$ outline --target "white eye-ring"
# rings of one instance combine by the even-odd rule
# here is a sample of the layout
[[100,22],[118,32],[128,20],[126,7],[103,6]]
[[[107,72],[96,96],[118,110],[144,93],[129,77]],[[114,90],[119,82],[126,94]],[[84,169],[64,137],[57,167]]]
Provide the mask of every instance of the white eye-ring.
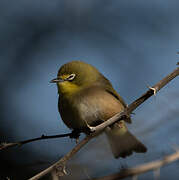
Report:
[[75,77],[77,75],[74,74],[72,74],[68,76],[67,79],[68,81],[72,81]]

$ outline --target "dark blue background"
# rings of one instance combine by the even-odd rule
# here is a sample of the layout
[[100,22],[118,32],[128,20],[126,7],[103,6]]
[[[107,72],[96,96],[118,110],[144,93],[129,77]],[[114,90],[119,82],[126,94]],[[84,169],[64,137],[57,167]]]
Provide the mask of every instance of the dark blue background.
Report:
[[[26,1],[0,0],[0,96],[1,100],[0,107],[0,138],[1,142],[22,140],[39,136],[45,134],[65,133],[69,131],[62,122],[58,113],[57,106],[58,96],[56,86],[48,82],[55,77],[60,65],[72,60],[82,60],[95,66],[108,78],[127,103],[130,103],[147,90],[147,86],[153,85],[174,69],[178,60],[177,53],[179,49],[179,4],[178,0],[153,0],[149,1],[139,0],[130,1],[126,0],[115,1],[99,0],[60,0],[36,0]],[[76,179],[99,176],[119,171],[122,166],[129,167],[161,158],[166,155],[174,152],[173,146],[179,144],[178,133],[179,125],[178,121],[179,113],[179,82],[177,78],[159,92],[156,97],[151,98],[135,111],[136,115],[133,118],[133,124],[128,126],[131,130],[148,148],[148,152],[144,154],[136,154],[126,159],[114,160],[104,135],[95,139],[84,148],[68,163],[68,172],[72,175],[63,179]],[[57,160],[74,146],[75,142],[67,138],[62,139],[48,140],[34,143],[0,153],[1,166],[0,171],[0,178],[3,179],[7,176],[13,179],[26,179],[48,166]],[[174,163],[161,169],[161,179],[179,179],[179,163]],[[150,172],[142,176],[138,179],[152,179],[154,173]]]

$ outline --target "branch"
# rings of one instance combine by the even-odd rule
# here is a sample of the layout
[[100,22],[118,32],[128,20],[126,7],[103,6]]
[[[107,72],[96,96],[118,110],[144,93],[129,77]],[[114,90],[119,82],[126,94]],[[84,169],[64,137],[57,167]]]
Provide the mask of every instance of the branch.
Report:
[[13,143],[1,143],[0,146],[0,150],[6,149],[12,147],[19,146],[32,142],[42,140],[56,138],[68,137],[72,137],[73,133],[72,131],[72,133],[62,134],[58,135],[48,136],[43,135],[40,137],[26,140]]
[[[85,138],[78,144],[68,153],[62,158],[57,162],[45,170],[41,172],[35,176],[29,179],[30,180],[37,180],[55,169],[56,169],[58,174],[61,176],[62,176],[67,173],[65,171],[65,166],[68,160],[75,154],[86,144],[95,136],[100,132],[104,130],[104,128],[105,128],[110,125],[117,121],[127,118],[132,112],[134,110],[141,104],[145,101],[150,97],[155,94],[164,86],[177,76],[179,75],[179,67],[177,67],[173,72],[160,81],[155,85],[151,88],[149,88],[149,90],[139,98],[128,106],[123,112],[117,114],[103,123],[95,127],[93,127],[89,126],[89,129],[92,133]],[[59,170],[60,168],[60,172]]]
[[[129,117],[130,117],[130,115],[136,108],[153,95],[156,95],[157,92],[168,83],[173,79],[179,75],[179,68],[178,66],[175,70],[160,81],[152,87],[149,87],[149,90],[145,93],[139,98],[132,103],[126,108],[122,112],[118,113],[106,121],[97,126],[93,127],[89,126],[88,127],[91,132],[101,131],[102,130],[108,126],[116,122],[117,121],[124,120]],[[177,65],[179,64],[178,62]]]
[[160,169],[163,166],[173,162],[179,159],[179,151],[177,151],[177,152],[171,155],[169,155],[165,157],[161,160],[157,160],[152,162],[140,165],[133,168],[132,168],[121,170],[121,172],[114,174],[106,176],[99,178],[92,179],[95,180],[116,180],[123,179],[127,177],[135,176],[146,172],[149,171]]
[[69,152],[62,158],[54,164],[48,168],[31,178],[28,180],[37,180],[47,174],[55,170],[58,176],[62,176],[66,174],[67,174],[65,170],[65,167],[68,160],[74,155],[86,144],[97,134],[93,133],[95,134],[90,134],[92,135],[87,136],[82,140]]

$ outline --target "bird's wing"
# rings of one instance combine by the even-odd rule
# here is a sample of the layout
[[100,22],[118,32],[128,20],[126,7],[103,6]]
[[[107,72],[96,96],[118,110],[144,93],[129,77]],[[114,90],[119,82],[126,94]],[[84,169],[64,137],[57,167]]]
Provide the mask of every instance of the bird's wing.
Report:
[[[117,93],[108,79],[104,77],[103,82],[104,87],[106,91],[112,95],[117,99],[119,100],[121,104],[125,107],[127,107],[127,105],[121,96]],[[125,120],[126,122],[131,123],[131,121],[132,123],[131,118],[129,118]]]
[[[113,88],[107,87],[106,90],[108,92],[111,94],[120,101],[120,102],[124,107],[128,107],[127,106],[123,99],[122,98]],[[131,123],[132,123],[131,118],[129,118],[125,119],[126,122]]]
[[112,94],[115,98],[119,100],[121,104],[125,107],[127,107],[127,106],[122,97],[117,93],[108,79],[103,76],[103,78],[102,82],[103,86],[108,93]]
[[127,106],[123,99],[113,88],[109,86],[110,87],[107,87],[105,88],[107,92],[111,94],[120,101],[120,102],[124,107],[128,107]]

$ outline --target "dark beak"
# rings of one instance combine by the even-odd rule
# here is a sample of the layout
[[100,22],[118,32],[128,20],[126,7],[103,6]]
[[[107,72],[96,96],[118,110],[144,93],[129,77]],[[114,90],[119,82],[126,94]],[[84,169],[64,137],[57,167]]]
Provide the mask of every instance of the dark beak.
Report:
[[54,78],[56,79],[51,80],[50,83],[54,83],[63,82],[65,80],[58,78]]

